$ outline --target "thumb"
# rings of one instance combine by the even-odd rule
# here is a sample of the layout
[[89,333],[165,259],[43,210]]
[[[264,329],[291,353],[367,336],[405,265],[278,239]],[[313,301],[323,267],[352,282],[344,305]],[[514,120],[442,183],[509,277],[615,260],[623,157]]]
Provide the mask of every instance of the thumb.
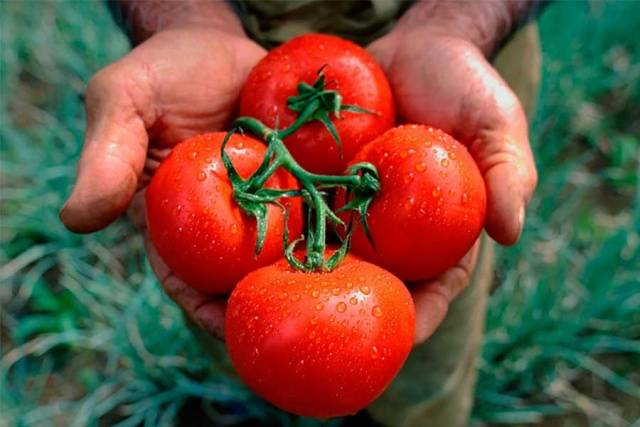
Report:
[[69,230],[81,233],[93,232],[106,227],[125,211],[136,189],[139,177],[143,170],[147,151],[148,139],[144,118],[150,124],[154,119],[136,106],[151,106],[151,92],[143,71],[139,70],[127,70],[127,67],[117,63],[104,69],[94,76],[88,86],[85,98],[85,106],[87,114],[87,125],[84,144],[79,163],[75,185],[60,213],[60,219]]

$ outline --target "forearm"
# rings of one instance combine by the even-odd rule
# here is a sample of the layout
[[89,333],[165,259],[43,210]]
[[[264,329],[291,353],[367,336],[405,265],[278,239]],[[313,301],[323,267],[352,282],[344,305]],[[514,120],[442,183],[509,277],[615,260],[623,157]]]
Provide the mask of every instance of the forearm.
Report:
[[430,33],[462,38],[474,43],[487,56],[491,56],[500,45],[503,40],[507,37],[520,25],[538,12],[548,2],[544,0],[486,0],[480,1],[458,0],[454,1],[438,0],[422,0],[410,8],[402,17],[396,27],[400,31],[411,31],[417,29],[423,29]]
[[240,35],[244,34],[241,22],[231,7],[226,1],[218,0],[214,1],[200,0],[107,0],[112,13],[121,26],[126,30],[134,44],[140,43],[159,31],[173,28],[202,26]]

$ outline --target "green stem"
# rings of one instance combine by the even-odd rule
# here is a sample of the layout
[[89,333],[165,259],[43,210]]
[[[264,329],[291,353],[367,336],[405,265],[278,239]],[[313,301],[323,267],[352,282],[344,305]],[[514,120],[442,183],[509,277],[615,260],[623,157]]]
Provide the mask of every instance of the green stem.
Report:
[[[342,98],[337,91],[325,90],[324,76],[321,69],[313,86],[301,82],[298,87],[299,95],[289,98],[287,102],[290,110],[298,113],[296,120],[288,127],[282,130],[273,130],[258,120],[248,117],[238,117],[233,124],[234,129],[228,133],[222,148],[222,157],[234,190],[234,198],[244,212],[255,217],[258,225],[257,254],[262,246],[266,235],[267,214],[266,203],[285,208],[277,199],[281,197],[291,197],[302,196],[309,206],[306,260],[302,262],[293,255],[294,247],[303,237],[288,245],[287,238],[288,233],[284,233],[285,257],[293,268],[307,271],[330,270],[337,266],[347,253],[353,222],[351,221],[340,249],[325,261],[327,220],[344,227],[344,222],[333,212],[324,199],[324,189],[341,187],[354,196],[341,210],[357,211],[366,234],[369,238],[366,220],[366,210],[380,187],[376,168],[367,162],[350,166],[345,175],[336,176],[315,174],[307,171],[294,159],[282,141],[301,128],[304,124],[314,121],[322,122],[340,148],[340,139],[334,124],[330,119],[330,114],[338,117],[341,110],[372,114],[356,106],[341,104]],[[250,132],[266,142],[268,147],[264,160],[253,176],[245,180],[240,177],[223,147],[236,129]],[[277,190],[264,188],[265,183],[279,168],[283,168],[298,180],[300,189]],[[316,216],[312,222],[312,214]],[[285,219],[288,214],[285,210]]]
[[284,139],[292,134],[305,124],[309,122],[315,111],[317,111],[319,104],[319,100],[314,100],[310,102],[298,116],[294,122],[289,127],[284,129],[277,132],[279,138]]

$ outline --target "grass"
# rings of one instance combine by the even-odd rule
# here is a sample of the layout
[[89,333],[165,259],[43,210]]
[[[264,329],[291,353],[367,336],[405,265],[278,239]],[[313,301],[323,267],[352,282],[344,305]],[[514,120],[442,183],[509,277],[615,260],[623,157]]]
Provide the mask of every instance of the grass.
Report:
[[[192,425],[186,415],[194,411],[220,425],[247,425],[252,420],[274,425],[315,425],[314,421],[292,417],[269,406],[253,395],[233,376],[227,360],[212,360],[196,345],[179,312],[160,291],[145,260],[141,242],[124,219],[98,235],[78,236],[67,233],[56,214],[71,184],[85,123],[81,95],[90,74],[125,53],[129,47],[100,2],[0,2],[1,59],[0,64],[0,182],[0,295],[2,326],[0,330],[0,426]],[[474,416],[480,422],[507,424],[625,426],[640,417],[640,155],[640,47],[635,36],[640,25],[636,2],[559,2],[549,7],[540,21],[545,59],[542,94],[532,129],[540,181],[520,244],[500,251],[496,274],[499,285],[491,297]]]

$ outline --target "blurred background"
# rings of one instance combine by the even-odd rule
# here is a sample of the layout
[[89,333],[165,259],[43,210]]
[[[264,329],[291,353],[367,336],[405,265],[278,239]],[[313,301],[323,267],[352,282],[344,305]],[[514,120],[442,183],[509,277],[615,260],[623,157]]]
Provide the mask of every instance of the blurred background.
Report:
[[[290,416],[262,402],[233,377],[227,360],[209,360],[186,329],[178,309],[162,294],[146,262],[140,238],[124,218],[98,235],[80,236],[66,232],[56,215],[71,184],[84,131],[83,90],[92,73],[127,52],[129,43],[113,23],[102,1],[1,1],[0,6],[1,57],[0,62],[0,305],[0,426],[179,425],[317,425],[322,423]],[[640,426],[640,106],[640,2],[630,1],[560,1],[550,5],[539,20],[543,49],[543,83],[531,134],[540,177],[538,191],[530,206],[525,230],[518,246],[500,250],[481,361],[473,420],[480,425],[599,426]],[[343,419],[325,424],[343,425]]]

